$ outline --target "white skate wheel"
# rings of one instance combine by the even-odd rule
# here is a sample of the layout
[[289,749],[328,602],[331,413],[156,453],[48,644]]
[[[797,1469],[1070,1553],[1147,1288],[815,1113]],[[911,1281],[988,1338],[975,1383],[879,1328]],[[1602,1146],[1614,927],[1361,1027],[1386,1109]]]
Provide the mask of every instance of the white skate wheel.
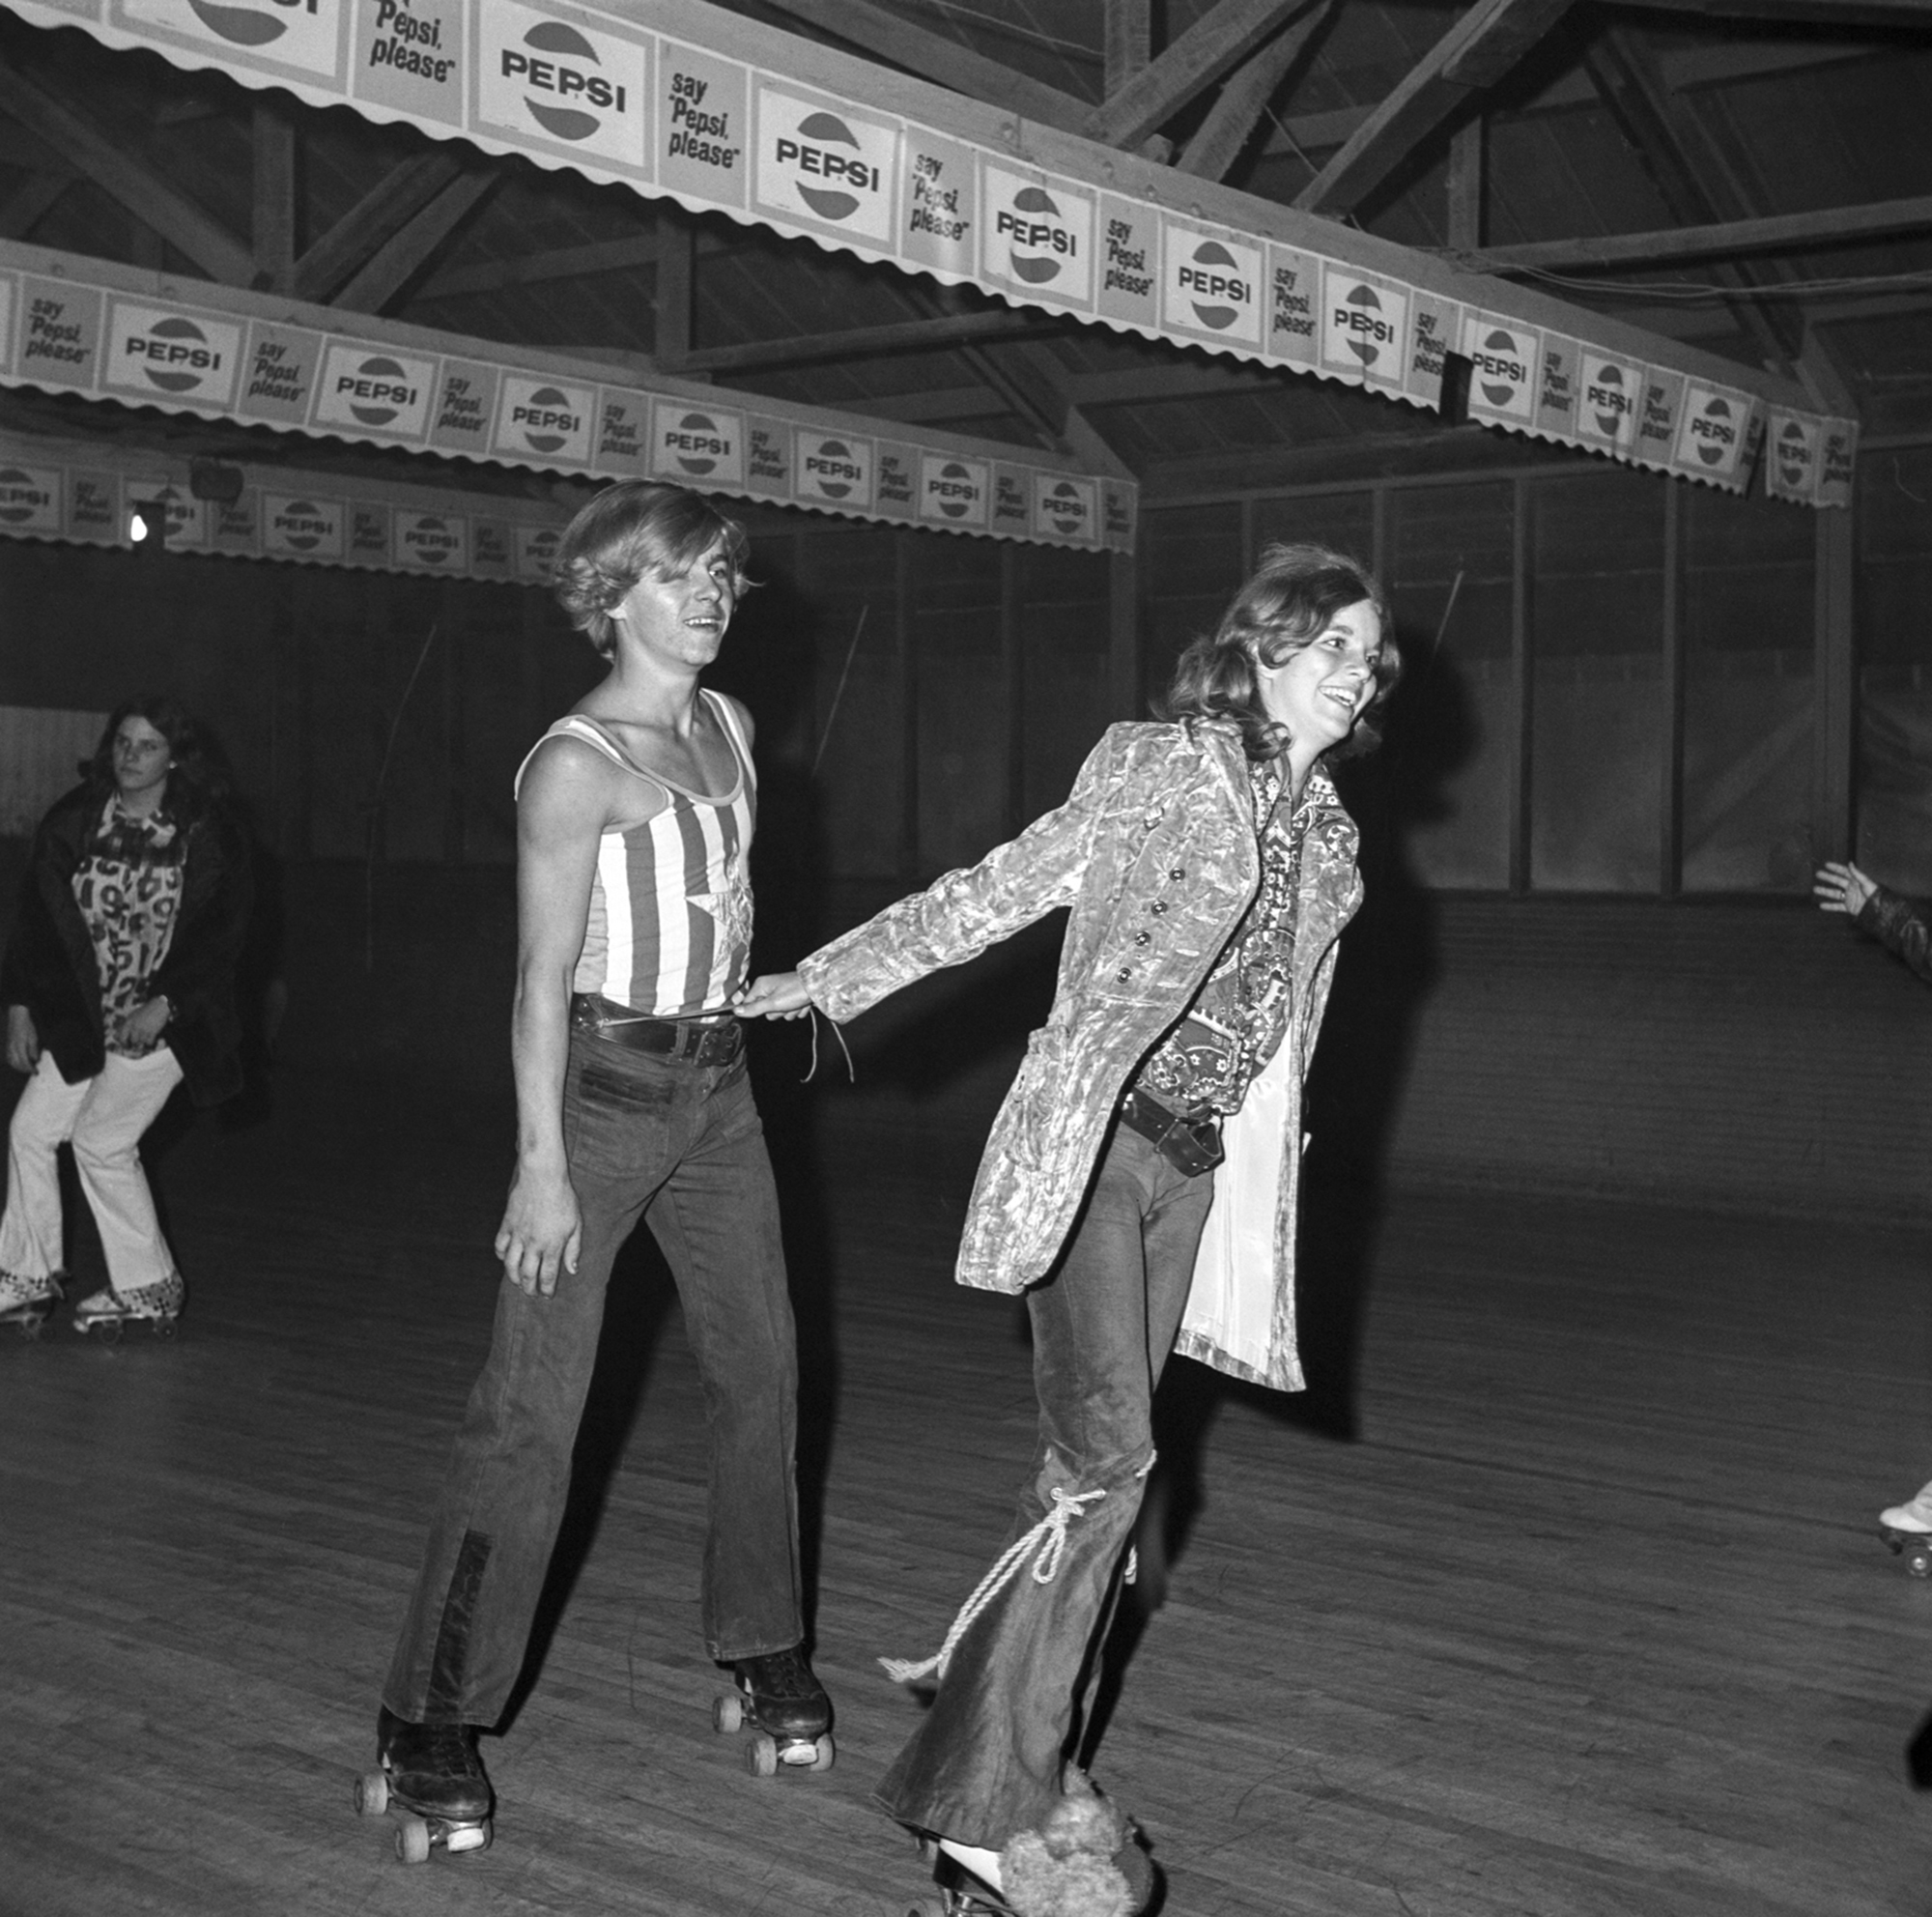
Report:
[[719,1696],[714,1702],[713,1712],[714,1729],[721,1733],[735,1733],[744,1723],[743,1700],[736,1692]]
[[810,1768],[814,1772],[826,1771],[833,1767],[836,1756],[836,1750],[831,1732],[821,1734],[815,1741],[813,1757]]
[[432,1841],[428,1824],[420,1817],[410,1816],[401,1820],[396,1833],[395,1845],[398,1857],[405,1865],[419,1865],[427,1862],[431,1854]]
[[362,1775],[357,1779],[355,1788],[355,1805],[359,1814],[367,1817],[382,1816],[387,1808],[388,1788],[386,1774],[379,1769]]
[[779,1767],[779,1758],[777,1742],[769,1733],[759,1732],[747,1747],[747,1764],[753,1775],[768,1778],[775,1775]]
[[488,1847],[490,1833],[487,1825],[470,1825],[451,1828],[445,1840],[446,1847],[452,1854]]

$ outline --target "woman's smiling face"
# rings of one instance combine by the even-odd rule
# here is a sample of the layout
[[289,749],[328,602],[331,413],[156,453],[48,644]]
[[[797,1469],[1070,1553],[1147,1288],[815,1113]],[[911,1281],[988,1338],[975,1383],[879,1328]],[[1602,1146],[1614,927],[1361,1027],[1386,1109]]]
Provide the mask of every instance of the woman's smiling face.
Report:
[[1264,709],[1271,720],[1284,727],[1293,745],[1315,748],[1317,756],[1347,738],[1375,694],[1382,643],[1381,618],[1373,602],[1365,598],[1337,610],[1319,633],[1270,667],[1264,657],[1257,658],[1257,675]]

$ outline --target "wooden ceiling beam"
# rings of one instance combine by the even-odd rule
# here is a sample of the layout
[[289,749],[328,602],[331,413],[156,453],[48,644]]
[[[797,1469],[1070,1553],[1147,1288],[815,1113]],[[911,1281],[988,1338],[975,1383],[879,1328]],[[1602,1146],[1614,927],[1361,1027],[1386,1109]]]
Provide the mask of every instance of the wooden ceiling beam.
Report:
[[895,323],[826,333],[696,349],[678,366],[679,373],[746,374],[852,358],[953,350],[964,344],[983,344],[993,340],[1052,336],[1060,325],[1013,308]]
[[342,287],[451,184],[477,164],[474,157],[452,145],[442,145],[394,167],[294,263],[290,291],[299,300],[327,304]]
[[920,27],[869,0],[767,0],[776,9],[836,36],[873,60],[886,62],[972,99],[1015,111],[1022,116],[1069,132],[1083,132],[1092,110],[1090,104],[976,52],[960,43]]
[[180,191],[157,179],[149,161],[123,149],[89,120],[38,80],[0,61],[0,110],[10,113],[57,155],[214,280],[230,286],[248,287],[255,272],[252,253],[216,220]]
[[1103,144],[1132,150],[1241,62],[1293,18],[1319,6],[1321,0],[1222,0],[1092,114],[1082,132]]
[[79,176],[69,171],[47,170],[33,173],[0,203],[0,238],[17,241],[26,239],[37,222],[59,199]]
[[348,310],[379,314],[423,267],[432,254],[468,219],[499,186],[504,176],[500,168],[477,164],[444,186],[435,199],[385,243],[340,289],[332,304]]
[[292,282],[298,239],[297,139],[295,119],[277,96],[256,96],[252,101],[251,131],[253,157],[251,238],[257,286],[268,290],[286,291]]
[[1280,32],[1225,81],[1211,108],[1175,164],[1176,170],[1198,178],[1223,180],[1249,142],[1274,96],[1291,70],[1303,56],[1320,31],[1335,19],[1340,0],[1329,0]]
[[1419,143],[1476,96],[1498,83],[1567,14],[1571,0],[1478,0],[1362,124],[1293,203],[1298,210],[1338,215],[1350,213],[1406,160]]
[[1477,249],[1445,248],[1442,255],[1469,271],[1499,273],[1524,270],[1572,271],[1737,257],[1749,254],[1797,251],[1932,230],[1932,195],[1799,214],[1745,218],[1634,234],[1560,240]]
[[1678,15],[1732,17],[1766,22],[1796,22],[1836,25],[1916,26],[1932,28],[1932,0],[1626,0],[1628,4],[1641,10]]
[[1104,0],[1103,43],[1103,96],[1111,97],[1150,64],[1151,57],[1151,0]]

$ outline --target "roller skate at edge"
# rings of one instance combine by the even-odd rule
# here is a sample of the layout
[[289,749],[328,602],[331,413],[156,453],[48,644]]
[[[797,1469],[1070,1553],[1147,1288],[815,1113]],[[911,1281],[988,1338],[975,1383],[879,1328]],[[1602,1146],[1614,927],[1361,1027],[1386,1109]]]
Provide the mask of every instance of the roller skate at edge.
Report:
[[47,1319],[64,1297],[64,1273],[54,1273],[43,1278],[32,1278],[10,1273],[0,1273],[0,1325],[14,1326],[24,1339],[39,1339]]
[[828,1770],[835,1760],[830,1700],[813,1674],[801,1645],[783,1651],[732,1661],[735,1688],[715,1698],[712,1712],[714,1730],[724,1735],[749,1728],[753,1733],[746,1748],[746,1767],[755,1776],[770,1777],[782,1768]]
[[1910,1501],[1883,1511],[1880,1515],[1880,1536],[1894,1555],[1904,1554],[1909,1573],[1918,1578],[1932,1578],[1932,1483],[1928,1483]]

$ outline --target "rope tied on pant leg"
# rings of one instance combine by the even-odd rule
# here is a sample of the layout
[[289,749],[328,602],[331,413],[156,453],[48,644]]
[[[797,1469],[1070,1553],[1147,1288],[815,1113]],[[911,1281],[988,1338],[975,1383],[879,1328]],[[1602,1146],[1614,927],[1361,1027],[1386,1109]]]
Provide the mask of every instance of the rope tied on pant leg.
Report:
[[1037,1559],[1031,1571],[1035,1582],[1043,1586],[1053,1582],[1065,1548],[1066,1530],[1072,1519],[1083,1514],[1086,1505],[1108,1495],[1103,1487],[1071,1496],[1057,1486],[1051,1489],[1052,1507],[1039,1521],[1003,1553],[961,1607],[938,1654],[920,1663],[884,1658],[878,1660],[894,1682],[909,1682],[929,1674],[945,1676],[953,1649],[974,1621],[1009,1585],[1037,1545]]
[[[1122,1581],[1130,1586],[1138,1583],[1138,1557],[1137,1546],[1130,1544]],[[1157,1460],[1157,1450],[1151,1450],[1148,1460],[1134,1474],[1137,1480],[1145,1480],[1151,1474]]]

